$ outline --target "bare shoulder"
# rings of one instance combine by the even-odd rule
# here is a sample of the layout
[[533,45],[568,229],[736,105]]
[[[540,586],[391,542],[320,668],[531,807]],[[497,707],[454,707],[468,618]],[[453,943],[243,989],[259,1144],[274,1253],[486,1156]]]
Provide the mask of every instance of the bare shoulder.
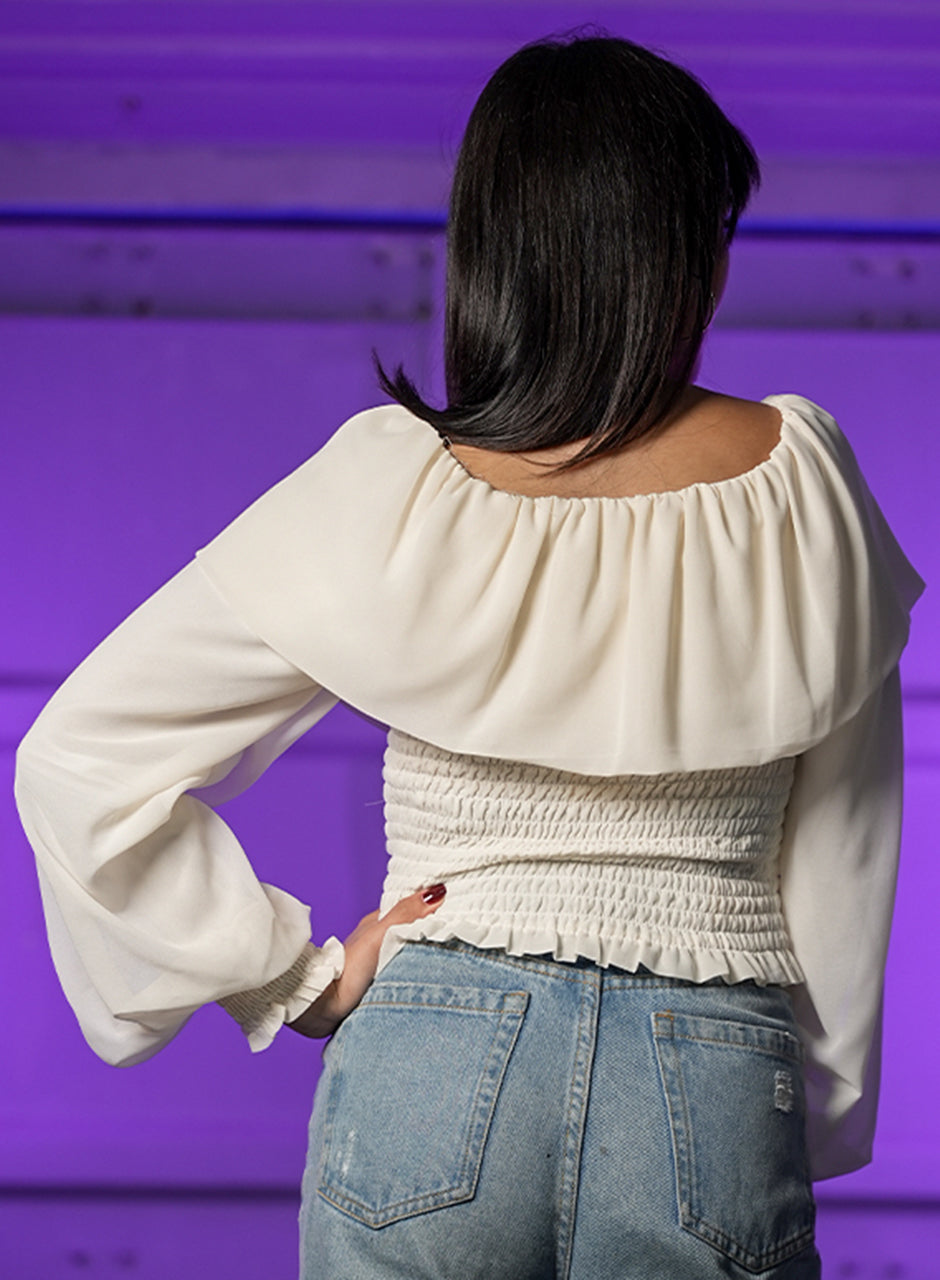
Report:
[[741,475],[767,460],[780,438],[781,412],[771,405],[696,388],[690,388],[683,407],[670,421],[636,443],[635,464],[645,463],[649,473],[645,478],[650,491],[681,487],[700,482],[713,483]]
[[781,413],[775,406],[766,403],[727,395],[695,387],[697,397],[686,411],[675,419],[673,425],[679,435],[705,434],[717,440],[722,439],[737,446],[748,456],[773,448],[780,436]]

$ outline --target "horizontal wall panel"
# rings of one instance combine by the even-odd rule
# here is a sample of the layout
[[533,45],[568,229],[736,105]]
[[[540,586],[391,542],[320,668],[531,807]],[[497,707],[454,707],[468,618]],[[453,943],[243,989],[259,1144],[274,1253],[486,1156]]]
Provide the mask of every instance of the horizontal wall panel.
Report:
[[[120,217],[46,221],[40,212],[33,220],[0,222],[0,313],[15,314],[384,323],[421,323],[441,310],[445,252],[443,230],[412,230],[405,221],[396,229],[318,226],[328,214],[312,216],[309,226],[256,225],[236,212],[198,213],[190,226],[184,209],[178,224],[145,216],[122,226]],[[767,231],[743,229],[734,247],[728,286],[715,320],[715,328],[892,331],[940,330],[940,222],[936,239],[920,238],[900,230],[889,237],[824,234],[811,228],[796,234]]]
[[[183,1195],[79,1196],[63,1193],[0,1199],[0,1267],[15,1280],[74,1280],[75,1274],[114,1277],[131,1275],[138,1280],[202,1280],[224,1276],[226,1280],[295,1280],[298,1198],[287,1195]],[[825,1201],[820,1206],[816,1233],[825,1275],[853,1280],[934,1280],[940,1243],[940,1210],[936,1204],[850,1205]]]
[[[373,222],[414,219],[443,225],[456,149],[441,142],[408,147],[399,142],[378,146],[359,141],[352,146],[334,142],[262,147],[219,143],[169,145],[5,137],[0,133],[0,216],[4,219],[91,217],[192,220],[269,221],[275,226],[293,218],[317,222],[331,217]],[[762,181],[742,222],[744,232],[751,226],[824,230],[882,228],[899,235],[940,226],[940,157],[891,155],[808,155],[767,153],[761,156]]]
[[[443,275],[444,234],[402,231],[318,229],[262,229],[225,225],[194,227],[33,224],[0,224],[0,314],[172,317],[420,324],[429,318],[437,302],[438,282]],[[940,327],[940,304],[935,320]]]
[[123,0],[35,5],[9,0],[0,9],[0,119],[5,136],[134,139],[160,143],[205,140],[266,144],[311,141],[452,143],[483,80],[520,43],[590,22],[666,52],[700,75],[761,149],[788,153],[938,155],[940,111],[936,82],[939,14],[927,0],[869,2],[786,0],[757,5],[735,0],[599,3],[478,0],[474,3],[336,3],[204,4],[196,0],[177,0],[172,5]]

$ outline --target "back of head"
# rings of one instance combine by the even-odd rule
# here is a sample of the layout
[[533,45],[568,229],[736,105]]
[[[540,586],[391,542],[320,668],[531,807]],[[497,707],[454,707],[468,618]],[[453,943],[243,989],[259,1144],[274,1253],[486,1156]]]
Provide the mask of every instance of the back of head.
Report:
[[441,411],[427,406],[400,368],[393,381],[382,376],[385,389],[450,439],[508,452],[585,441],[581,456],[597,456],[643,433],[666,415],[690,379],[711,309],[714,273],[759,174],[752,148],[693,75],[625,39],[594,37],[539,41],[520,50],[497,70],[482,92],[468,122],[454,178],[449,218],[445,355],[448,405]]

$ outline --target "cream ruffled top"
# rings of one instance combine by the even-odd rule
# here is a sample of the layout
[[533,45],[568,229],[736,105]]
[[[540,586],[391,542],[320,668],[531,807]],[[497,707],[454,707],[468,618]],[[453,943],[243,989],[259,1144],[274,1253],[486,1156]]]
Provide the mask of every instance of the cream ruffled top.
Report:
[[349,421],[316,456],[263,497],[199,555],[199,563],[235,611],[265,640],[343,700],[380,720],[452,751],[519,760],[601,776],[754,764],[805,750],[851,716],[896,663],[908,636],[908,611],[920,585],[866,488],[854,456],[831,416],[797,396],[767,398],[782,414],[781,436],[769,459],[738,477],[641,498],[524,498],[469,476],[430,428],[398,406],[368,411]]
[[[324,988],[343,965],[340,944],[310,945],[307,907],[258,879],[213,804],[239,791],[339,699],[393,728],[387,765],[391,862],[385,899],[455,854],[461,860],[433,926],[487,945],[537,947],[694,978],[715,972],[792,982],[806,1045],[816,1176],[855,1168],[869,1157],[876,1096],[881,992],[899,837],[901,756],[898,662],[921,583],[895,543],[834,420],[801,397],[774,396],[782,431],[769,459],[739,477],[655,495],[624,498],[534,498],[504,493],[467,474],[427,425],[396,406],[371,410],[349,421],[316,456],[259,500],[96,650],[57,693],[19,749],[17,795],[24,824],[37,853],[53,956],[89,1042],[107,1061],[135,1062],[161,1049],[200,1004],[222,999],[259,1049]],[[454,841],[441,789],[487,797],[478,823]],[[617,932],[617,910],[591,910],[589,889],[566,917],[567,892],[602,874],[628,922]],[[522,905],[534,861],[554,886],[548,910],[528,919]],[[549,821],[554,786],[577,799],[565,838]],[[472,860],[507,821],[520,843]],[[728,928],[739,894],[749,903],[745,928]]]

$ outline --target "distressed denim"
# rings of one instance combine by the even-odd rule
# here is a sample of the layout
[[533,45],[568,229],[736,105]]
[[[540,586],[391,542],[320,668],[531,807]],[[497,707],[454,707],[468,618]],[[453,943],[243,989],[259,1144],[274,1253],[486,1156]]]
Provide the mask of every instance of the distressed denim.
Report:
[[813,1238],[815,1209],[807,1165],[801,1052],[787,992],[754,984],[692,983],[652,975],[474,949],[461,943],[411,943],[389,963],[327,1046],[313,1112],[301,1218],[301,1280],[704,1280],[708,1277],[819,1280],[820,1265]]

